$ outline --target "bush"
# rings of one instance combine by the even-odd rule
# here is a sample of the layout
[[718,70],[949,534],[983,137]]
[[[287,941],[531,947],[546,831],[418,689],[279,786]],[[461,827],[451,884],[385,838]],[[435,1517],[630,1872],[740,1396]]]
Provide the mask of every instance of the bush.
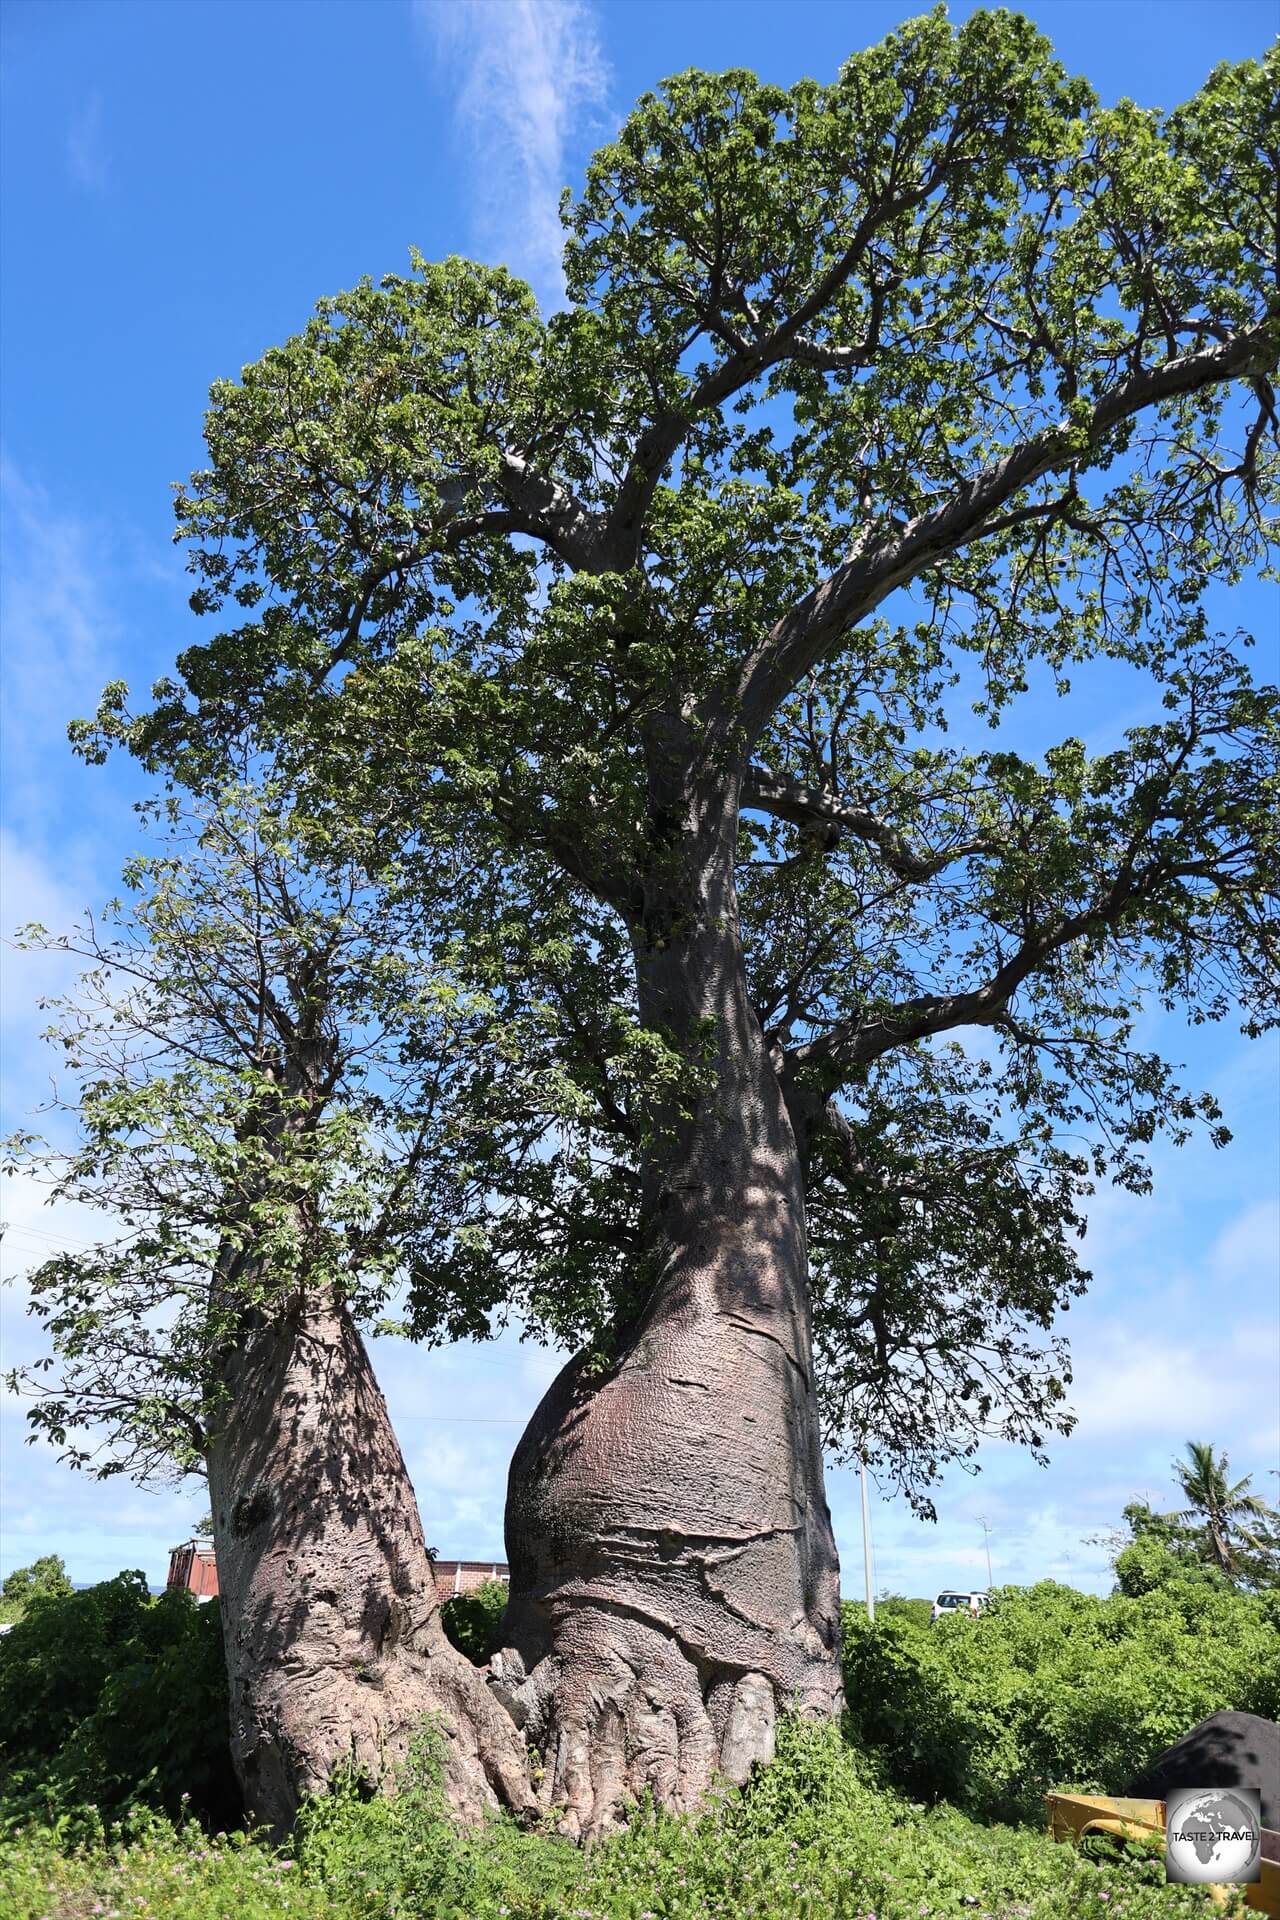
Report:
[[174,1590],[152,1599],[141,1572],[128,1572],[72,1594],[36,1593],[12,1631],[0,1640],[0,1805],[9,1824],[32,1817],[52,1820],[89,1805],[109,1819],[138,1801],[178,1814],[184,1805],[216,1824],[229,1824],[239,1816],[240,1802],[230,1761],[225,1673],[217,1602],[200,1607],[185,1591]]
[[454,1646],[476,1665],[483,1665],[497,1643],[497,1634],[508,1601],[508,1588],[504,1582],[491,1578],[473,1590],[454,1596],[444,1602],[441,1609],[441,1618],[445,1633]]
[[[888,1617],[903,1618],[926,1627],[931,1621],[932,1602],[925,1598],[914,1598],[892,1595],[876,1601],[876,1618]],[[857,1605],[862,1603],[849,1603]]]
[[1200,1889],[1166,1887],[1161,1862],[1142,1858],[1096,1863],[1027,1830],[979,1827],[950,1808],[928,1811],[877,1785],[864,1760],[843,1744],[835,1727],[784,1723],[775,1764],[697,1821],[639,1812],[627,1831],[583,1853],[549,1831],[523,1831],[506,1819],[463,1833],[448,1821],[430,1765],[421,1761],[397,1797],[363,1802],[353,1793],[332,1794],[309,1808],[287,1856],[240,1835],[208,1837],[198,1828],[145,1815],[69,1854],[46,1832],[32,1832],[0,1849],[0,1910],[18,1920],[64,1915],[164,1913],[168,1920],[321,1920],[705,1920],[961,1920],[1101,1920],[1121,1909],[1126,1920],[1209,1919],[1214,1910]]
[[189,1813],[231,1824],[234,1812],[217,1612],[176,1591],[153,1601],[136,1573],[75,1595],[37,1597],[0,1648],[0,1762],[7,1817],[0,1836],[0,1912],[15,1919],[150,1911],[181,1920],[322,1920],[820,1920],[915,1920],[977,1914],[991,1920],[1093,1920],[1211,1914],[1199,1890],[1167,1887],[1157,1858],[1091,1860],[1025,1827],[978,1825],[954,1806],[920,1804],[944,1791],[986,1817],[1001,1809],[1041,1824],[1040,1792],[1067,1777],[1113,1790],[1174,1735],[1219,1705],[1273,1714],[1280,1699],[1280,1597],[1254,1598],[1176,1572],[1142,1593],[1099,1600],[1051,1585],[1003,1592],[989,1615],[925,1624],[918,1602],[884,1602],[870,1631],[861,1605],[845,1607],[845,1649],[852,1727],[873,1745],[850,1748],[835,1727],[785,1722],[775,1763],[694,1821],[638,1809],[628,1829],[584,1853],[558,1837],[553,1819],[530,1831],[505,1818],[460,1831],[447,1815],[428,1735],[393,1797],[340,1787],[303,1811],[288,1855],[246,1832],[209,1834]]
[[[1233,1584],[1222,1571],[1199,1558],[1183,1544],[1160,1536],[1153,1531],[1138,1531],[1130,1544],[1118,1553],[1114,1562],[1117,1590],[1131,1598],[1138,1598],[1176,1580],[1191,1580],[1210,1585],[1219,1590],[1232,1590]],[[1126,1516],[1136,1510],[1132,1507],[1126,1509]]]
[[15,1622],[22,1617],[30,1600],[38,1594],[68,1595],[73,1588],[60,1555],[44,1555],[28,1566],[16,1569],[8,1575],[0,1586],[0,1622]]
[[1227,1707],[1275,1718],[1280,1705],[1280,1595],[1250,1596],[1172,1564],[1172,1572],[1137,1591],[1101,1599],[1047,1582],[1028,1589],[1000,1589],[994,1606],[978,1620],[949,1616],[930,1628],[903,1614],[879,1613],[873,1630],[859,1605],[844,1608],[844,1671],[850,1715],[857,1737],[882,1754],[890,1776],[902,1789],[928,1799],[946,1798],[981,1817],[1040,1821],[1042,1796],[1052,1785],[1069,1783],[1119,1792],[1153,1755],[1210,1712]]

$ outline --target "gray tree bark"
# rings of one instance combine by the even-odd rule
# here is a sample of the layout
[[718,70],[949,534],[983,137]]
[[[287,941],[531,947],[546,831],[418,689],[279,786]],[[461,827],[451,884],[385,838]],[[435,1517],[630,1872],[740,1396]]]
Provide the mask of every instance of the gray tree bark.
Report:
[[499,1804],[522,1810],[532,1804],[524,1742],[480,1674],[445,1638],[414,1492],[362,1339],[343,1305],[312,1297],[273,1318],[253,1312],[224,1367],[231,1411],[210,1446],[208,1465],[231,1704],[231,1748],[249,1812],[279,1834],[289,1827],[304,1796],[324,1788],[335,1765],[346,1762],[384,1786],[428,1714],[443,1732],[445,1794],[460,1818],[473,1819]]
[[840,1709],[838,1566],[825,1494],[813,1371],[801,1158],[785,1099],[747,994],[738,941],[729,834],[715,821],[702,847],[692,847],[699,891],[683,905],[657,900],[636,943],[643,1019],[710,1054],[708,1082],[691,1123],[672,1127],[673,1146],[647,1170],[649,1301],[604,1377],[593,1376],[580,1357],[565,1368],[538,1408],[511,1462],[506,1525],[512,1587],[502,1650],[491,1662],[496,1690],[545,1758],[539,1801],[563,1809],[563,1831],[588,1838],[618,1823],[622,1801],[647,1789],[673,1810],[696,1806],[716,1773],[738,1783],[773,1753],[777,1715],[790,1707],[825,1718]]

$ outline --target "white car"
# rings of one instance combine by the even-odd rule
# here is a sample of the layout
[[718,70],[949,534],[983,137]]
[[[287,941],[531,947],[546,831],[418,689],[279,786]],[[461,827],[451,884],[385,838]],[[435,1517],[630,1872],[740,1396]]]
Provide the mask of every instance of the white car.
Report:
[[976,1619],[989,1603],[989,1594],[984,1590],[961,1591],[957,1590],[944,1590],[937,1595],[931,1610],[931,1623],[936,1623],[942,1616],[964,1612]]

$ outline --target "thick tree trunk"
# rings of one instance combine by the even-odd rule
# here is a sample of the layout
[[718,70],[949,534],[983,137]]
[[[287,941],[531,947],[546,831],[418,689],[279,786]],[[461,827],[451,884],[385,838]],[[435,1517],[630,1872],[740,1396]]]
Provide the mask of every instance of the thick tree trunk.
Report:
[[716,1773],[742,1783],[755,1762],[772,1757],[777,1714],[789,1708],[824,1717],[839,1711],[838,1565],[825,1495],[813,1377],[802,1176],[797,1144],[774,1070],[744,987],[731,878],[637,956],[645,1021],[712,1050],[712,1083],[673,1152],[651,1170],[646,1271],[655,1282],[646,1308],[605,1376],[572,1361],[546,1395],[512,1459],[506,1525],[512,1585],[502,1651],[492,1662],[496,1688],[545,1757],[540,1801],[564,1809],[564,1830],[587,1837],[616,1823],[621,1802],[649,1788],[669,1808],[694,1807]]
[[335,1764],[350,1763],[374,1780],[385,1781],[427,1715],[433,1715],[444,1736],[446,1793],[460,1816],[472,1819],[499,1802],[518,1809],[532,1804],[524,1745],[507,1714],[487,1690],[482,1674],[445,1640],[415,1496],[361,1337],[343,1306],[313,1298],[274,1320],[255,1315],[223,1370],[231,1409],[209,1451],[209,1473],[230,1693],[233,1755],[249,1812],[277,1832],[288,1828],[304,1795],[323,1789]]

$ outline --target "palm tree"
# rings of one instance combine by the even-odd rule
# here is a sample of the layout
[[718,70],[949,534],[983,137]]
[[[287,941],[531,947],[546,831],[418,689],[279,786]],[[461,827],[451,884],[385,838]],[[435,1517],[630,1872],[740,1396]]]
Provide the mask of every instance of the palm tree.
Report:
[[1211,1444],[1188,1440],[1185,1461],[1174,1461],[1174,1469],[1189,1505],[1169,1517],[1179,1520],[1203,1520],[1214,1561],[1228,1574],[1234,1573],[1233,1534],[1252,1548],[1261,1548],[1264,1542],[1241,1521],[1245,1517],[1267,1521],[1277,1517],[1259,1495],[1248,1492],[1252,1476],[1248,1475],[1232,1485],[1229,1480],[1229,1460],[1225,1451],[1216,1458]]

